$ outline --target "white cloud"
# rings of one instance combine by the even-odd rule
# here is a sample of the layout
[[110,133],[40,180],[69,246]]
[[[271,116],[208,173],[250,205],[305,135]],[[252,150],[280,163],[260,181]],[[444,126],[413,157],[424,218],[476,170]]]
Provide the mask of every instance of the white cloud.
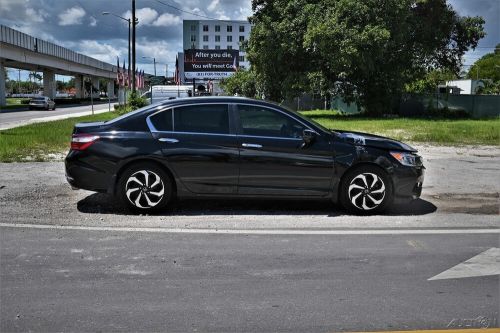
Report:
[[182,21],[180,17],[169,13],[165,13],[161,15],[151,24],[154,26],[171,26],[178,25],[182,23]]
[[223,10],[220,10],[216,11],[217,16],[219,17],[216,17],[220,20],[230,20],[230,19],[225,13]]
[[[147,7],[136,10],[136,18],[138,18],[139,22],[138,28],[142,25],[143,25],[147,26],[152,24],[158,16],[158,12],[154,9]],[[126,18],[131,18],[132,16],[131,12],[130,10],[126,12],[121,15]]]
[[90,20],[89,24],[90,26],[95,27],[97,25],[97,21],[94,17],[90,17],[89,22]]
[[85,15],[86,13],[84,9],[80,7],[72,7],[59,14],[58,16],[60,20],[58,24],[62,26],[83,24],[82,23],[82,19]]
[[46,17],[50,16],[49,15],[45,10],[41,9],[37,11],[34,9],[30,7],[27,7],[25,11],[26,16],[29,21],[39,23],[44,22]]
[[10,11],[14,6],[19,4],[19,1],[17,0],[1,0],[0,3],[0,11]]
[[115,64],[116,62],[116,57],[127,53],[127,50],[123,50],[116,48],[109,44],[100,43],[94,40],[83,40],[79,42],[77,53],[78,52],[86,55],[108,63]]
[[211,12],[215,10],[219,4],[219,0],[212,0],[212,2],[208,5],[207,10]]

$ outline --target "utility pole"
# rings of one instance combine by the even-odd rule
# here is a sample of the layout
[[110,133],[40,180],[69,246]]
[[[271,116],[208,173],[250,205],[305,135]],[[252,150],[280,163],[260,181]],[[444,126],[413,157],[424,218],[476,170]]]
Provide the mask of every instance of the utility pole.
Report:
[[[136,1],[132,0],[132,71],[135,71],[136,65]],[[135,92],[136,88],[136,83],[135,72],[132,76],[132,91]]]

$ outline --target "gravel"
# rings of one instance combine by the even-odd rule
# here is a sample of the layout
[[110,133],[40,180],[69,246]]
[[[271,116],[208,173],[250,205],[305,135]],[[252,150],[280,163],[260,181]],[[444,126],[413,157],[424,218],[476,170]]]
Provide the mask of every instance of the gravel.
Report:
[[0,223],[17,223],[96,226],[239,229],[324,229],[347,228],[410,228],[483,227],[500,226],[499,214],[500,172],[500,148],[483,146],[448,147],[444,146],[416,145],[424,158],[427,169],[422,198],[407,205],[398,206],[383,216],[362,217],[349,215],[329,202],[290,201],[272,200],[182,200],[174,202],[170,208],[155,216],[142,216],[128,215],[111,196],[81,190],[72,191],[64,178],[64,163],[58,162],[0,163]]

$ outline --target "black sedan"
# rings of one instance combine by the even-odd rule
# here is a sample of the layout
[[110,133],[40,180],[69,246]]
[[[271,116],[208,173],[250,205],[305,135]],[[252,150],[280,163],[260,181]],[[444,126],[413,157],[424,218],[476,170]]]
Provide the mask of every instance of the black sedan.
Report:
[[355,132],[331,131],[297,113],[265,101],[233,97],[200,97],[173,100],[149,106],[109,121],[77,124],[74,129],[70,151],[66,158],[66,178],[73,187],[117,195],[128,208],[136,212],[150,212],[165,208],[174,197],[232,197],[310,199],[328,199],[340,204],[351,212],[359,214],[380,213],[394,202],[414,199],[420,196],[424,174],[422,160],[415,149],[403,143],[383,137]]

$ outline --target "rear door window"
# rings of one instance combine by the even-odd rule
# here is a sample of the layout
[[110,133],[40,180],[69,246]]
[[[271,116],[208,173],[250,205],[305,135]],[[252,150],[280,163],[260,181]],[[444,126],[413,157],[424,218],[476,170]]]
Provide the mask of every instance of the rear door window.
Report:
[[228,104],[209,104],[205,105],[201,104],[198,105],[175,107],[174,112],[174,131],[177,132],[205,133],[216,134],[229,134],[229,119]]
[[170,109],[157,113],[149,118],[151,119],[150,120],[156,130],[161,131],[172,131],[173,129],[172,109]]

